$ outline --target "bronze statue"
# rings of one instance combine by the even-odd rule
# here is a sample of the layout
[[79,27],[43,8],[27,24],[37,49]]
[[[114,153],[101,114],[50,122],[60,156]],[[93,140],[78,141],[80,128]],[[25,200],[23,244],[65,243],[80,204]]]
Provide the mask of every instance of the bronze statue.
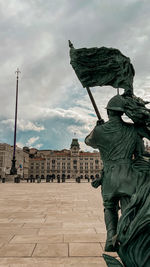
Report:
[[[104,166],[102,174],[100,178],[93,181],[92,184],[96,189],[100,184],[103,199],[104,209],[104,215],[107,232],[107,238],[105,247],[105,251],[116,251],[122,260],[123,264],[127,267],[136,266],[141,267],[150,266],[150,209],[149,205],[150,201],[150,162],[144,158],[145,153],[144,149],[143,138],[145,137],[150,140],[150,111],[146,106],[147,103],[133,94],[133,84],[134,69],[129,59],[122,55],[120,51],[116,49],[101,48],[81,49],[75,49],[71,43],[71,63],[77,75],[84,87],[92,86],[101,85],[99,86],[110,84],[113,86],[116,84],[125,89],[124,95],[117,95],[110,99],[106,107],[109,120],[106,123],[100,116],[93,98],[88,92],[99,119],[93,131],[86,137],[85,142],[88,145],[99,149]],[[105,260],[109,266],[123,266],[123,265],[111,256],[104,255]],[[134,123],[128,123],[123,121],[122,116],[125,113]],[[122,217],[118,220],[118,210],[121,208]],[[93,63],[97,63],[94,68]],[[107,74],[108,69],[111,71]]]
[[[129,203],[131,197],[136,191],[139,176],[137,168],[134,167],[134,163],[137,163],[137,160],[143,156],[143,145],[142,138],[145,137],[140,134],[139,128],[132,124],[127,123],[123,121],[121,117],[125,111],[125,100],[123,96],[117,95],[109,101],[107,106],[107,110],[109,121],[104,123],[98,121],[97,125],[91,133],[91,134],[86,137],[85,142],[88,145],[99,149],[103,163],[104,167],[103,172],[100,183],[102,187],[102,193],[104,208],[105,221],[107,232],[107,238],[106,242],[105,251],[116,251],[116,247],[112,243],[112,238],[116,235],[118,220],[118,210],[120,205],[122,213],[126,207]],[[93,184],[94,187],[94,181]]]

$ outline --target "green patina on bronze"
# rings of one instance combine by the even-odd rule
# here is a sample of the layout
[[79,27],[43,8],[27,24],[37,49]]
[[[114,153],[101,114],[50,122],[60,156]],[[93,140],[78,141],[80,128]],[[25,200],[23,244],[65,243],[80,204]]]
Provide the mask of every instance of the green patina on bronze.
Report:
[[[124,95],[117,95],[108,101],[107,105],[108,121],[99,120],[91,133],[85,138],[85,143],[91,147],[99,149],[104,167],[101,177],[92,182],[92,186],[96,188],[101,185],[101,189],[104,206],[104,215],[107,232],[107,238],[105,247],[105,251],[117,251],[123,263],[110,256],[103,255],[108,267],[116,266],[135,267],[150,267],[150,171],[150,160],[144,156],[149,156],[144,150],[144,145],[143,138],[145,137],[150,140],[150,111],[146,106],[147,102],[133,95],[133,86],[132,86],[134,71],[129,59],[122,55],[120,51],[116,49],[101,48],[81,49],[74,49],[70,42],[71,52],[71,63],[77,75],[84,87],[109,84],[115,87],[121,87],[125,89]],[[124,122],[122,118],[123,113],[132,120],[132,123]],[[121,219],[118,218],[118,212],[121,207]]]
[[124,88],[126,92],[133,92],[133,84],[134,70],[133,66],[130,62],[130,59],[122,54],[118,49],[102,47],[100,48],[95,47],[93,48],[87,48],[75,49],[70,41],[70,48],[71,46],[70,52],[71,64],[76,73],[77,76],[84,87],[89,87],[109,85],[113,86],[115,88]]
[[[118,95],[109,100],[107,107],[109,120],[104,123],[98,123],[91,133],[86,137],[85,142],[86,144],[99,149],[104,167],[102,176],[99,180],[99,185],[101,185],[104,208],[104,214],[107,233],[107,237],[105,251],[117,251],[124,264],[123,266],[129,267],[131,266],[146,267],[150,266],[150,189],[150,162],[144,159],[145,154],[143,142],[143,137],[150,139],[149,123],[150,113],[144,104],[140,106],[141,100],[132,96],[129,102],[133,102],[133,107],[135,107],[134,102],[138,105],[139,103],[139,112],[135,119],[134,109],[132,113],[132,108],[128,109],[128,104],[129,98]],[[130,110],[130,115],[135,123],[127,123],[122,120],[123,113],[127,114]],[[118,266],[113,263],[113,258],[109,258],[109,260],[105,258],[106,262],[109,261],[108,266]],[[123,216],[118,221],[118,215],[119,205]],[[93,186],[97,188],[98,180],[92,182]]]

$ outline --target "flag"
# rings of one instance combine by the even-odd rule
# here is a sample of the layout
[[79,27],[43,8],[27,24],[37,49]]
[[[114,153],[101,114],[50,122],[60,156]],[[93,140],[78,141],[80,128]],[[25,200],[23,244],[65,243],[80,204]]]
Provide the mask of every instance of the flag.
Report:
[[84,87],[104,86],[109,85],[115,88],[124,88],[126,93],[133,94],[133,78],[135,74],[133,66],[130,61],[130,59],[122,54],[118,49],[102,47],[98,48],[97,47],[91,48],[87,48],[75,49],[71,43],[70,48],[70,56],[71,60],[70,62],[78,78]]

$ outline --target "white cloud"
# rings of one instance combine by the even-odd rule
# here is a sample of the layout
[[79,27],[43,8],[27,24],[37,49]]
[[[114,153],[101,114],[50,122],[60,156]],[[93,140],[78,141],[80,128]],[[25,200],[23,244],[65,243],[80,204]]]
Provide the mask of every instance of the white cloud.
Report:
[[39,149],[44,145],[42,144],[38,144],[34,146],[35,148]]
[[26,144],[26,145],[30,147],[32,145],[38,140],[39,140],[39,136],[35,137],[31,137]]
[[40,143],[38,144],[35,143],[41,138],[38,136],[34,137],[34,136],[30,138],[29,138],[27,142],[26,143],[18,142],[16,143],[18,147],[23,148],[24,146],[31,147],[29,148],[33,147],[39,149],[44,145]]
[[98,152],[98,149],[93,149],[92,147],[88,146],[83,142],[79,141],[80,149],[83,151],[87,151],[91,152],[96,151]]
[[22,143],[21,142],[17,142],[16,144],[19,148],[23,148],[25,145]]
[[[26,121],[21,119],[22,120],[18,120],[17,123],[17,129],[24,132],[25,131],[35,131],[39,132],[44,130],[45,129],[44,126],[40,125],[42,126],[37,125],[34,123],[30,121]],[[5,119],[7,120],[2,120],[1,122],[2,124],[8,126],[12,131],[14,128],[14,120],[12,119]]]

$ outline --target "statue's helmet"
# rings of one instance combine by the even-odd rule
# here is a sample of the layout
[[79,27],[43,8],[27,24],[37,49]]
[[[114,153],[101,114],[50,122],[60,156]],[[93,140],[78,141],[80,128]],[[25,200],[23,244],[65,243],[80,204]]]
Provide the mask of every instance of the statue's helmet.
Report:
[[125,103],[125,99],[120,95],[115,95],[117,96],[112,97],[109,101],[106,108],[108,110],[110,110],[124,112]]

